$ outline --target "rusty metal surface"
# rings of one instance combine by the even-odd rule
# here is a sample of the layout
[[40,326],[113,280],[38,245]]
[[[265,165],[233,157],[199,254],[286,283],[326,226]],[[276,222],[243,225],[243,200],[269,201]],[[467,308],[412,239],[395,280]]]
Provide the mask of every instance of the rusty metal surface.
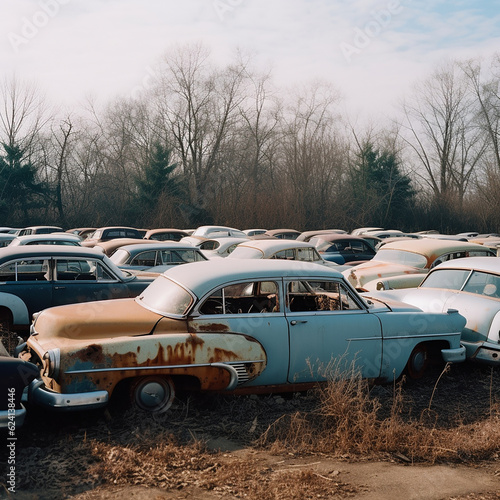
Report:
[[[139,320],[135,321],[137,336],[104,336],[104,329],[94,333],[94,342],[90,341],[92,334],[86,330],[85,320],[80,326],[74,322],[70,331],[62,325],[58,335],[58,343],[54,342],[55,331],[51,330],[51,335],[40,334],[31,337],[28,342],[29,347],[36,352],[43,366],[42,377],[46,386],[54,391],[72,393],[100,390],[106,390],[111,394],[117,383],[124,379],[148,375],[180,375],[197,377],[201,390],[224,390],[230,382],[230,373],[226,369],[211,364],[218,363],[245,363],[246,377],[251,381],[264,370],[266,356],[262,346],[249,336],[228,333],[228,326],[217,322],[196,332],[192,324],[189,332],[185,321],[163,318],[158,322],[158,316],[138,306],[145,313],[142,317],[143,329],[139,327]],[[57,345],[61,350],[59,376],[53,378],[47,375],[49,366],[43,358],[45,352]],[[62,311],[52,310],[46,319],[42,313],[36,324],[37,330],[47,325],[49,321],[57,321],[57,316]],[[134,316],[135,310],[129,310],[127,314]],[[124,310],[118,305],[113,310]],[[154,324],[154,333],[148,334]],[[95,326],[95,319],[90,325]]]

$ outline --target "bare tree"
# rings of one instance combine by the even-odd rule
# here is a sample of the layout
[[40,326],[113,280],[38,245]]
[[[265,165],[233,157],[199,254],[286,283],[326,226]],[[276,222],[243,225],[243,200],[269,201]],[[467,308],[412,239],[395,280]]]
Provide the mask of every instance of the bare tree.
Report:
[[156,90],[156,99],[157,109],[168,135],[173,138],[173,146],[189,184],[191,206],[202,214],[206,214],[206,208],[218,183],[220,159],[225,143],[231,140],[231,134],[235,129],[235,123],[241,119],[239,107],[244,97],[242,90],[245,77],[245,64],[242,60],[222,68],[213,67],[209,62],[209,51],[201,45],[194,45],[178,49],[164,57],[159,84]]
[[432,191],[436,199],[449,201],[455,198],[461,206],[467,188],[476,170],[480,159],[484,152],[484,142],[474,120],[475,116],[475,99],[456,63],[450,63],[439,68],[427,79],[417,85],[414,92],[413,99],[406,102],[403,107],[405,119],[401,125],[402,138],[409,146],[413,152],[416,160],[415,173]]
[[19,147],[22,151],[27,152],[33,149],[34,142],[42,129],[49,119],[44,100],[41,94],[33,84],[25,83],[14,77],[3,79],[0,85],[0,96],[1,100],[0,107],[0,141],[12,148],[15,146]]
[[339,135],[335,128],[334,111],[333,106],[339,102],[339,93],[330,85],[315,81],[310,87],[300,90],[288,110],[283,125],[280,151],[281,155],[281,170],[283,177],[291,184],[293,193],[289,208],[294,217],[296,228],[311,228],[331,224],[329,210],[338,191],[337,186],[342,177],[342,156],[340,152],[342,147],[338,140]]

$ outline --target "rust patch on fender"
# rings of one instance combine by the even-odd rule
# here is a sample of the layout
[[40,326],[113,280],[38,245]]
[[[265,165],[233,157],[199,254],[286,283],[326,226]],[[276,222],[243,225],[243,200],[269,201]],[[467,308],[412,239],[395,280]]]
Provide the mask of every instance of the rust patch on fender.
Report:
[[189,333],[195,333],[199,331],[202,332],[229,332],[229,326],[225,324],[221,323],[199,323],[193,322],[188,326],[190,326]]
[[95,363],[104,363],[104,357],[102,349],[102,346],[96,344],[92,344],[79,351],[75,352],[75,356],[82,361],[85,362],[91,361]]

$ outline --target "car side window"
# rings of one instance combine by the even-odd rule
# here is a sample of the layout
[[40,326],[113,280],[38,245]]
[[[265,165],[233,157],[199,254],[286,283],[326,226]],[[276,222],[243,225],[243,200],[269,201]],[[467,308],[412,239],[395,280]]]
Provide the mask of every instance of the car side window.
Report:
[[101,262],[90,259],[57,259],[56,264],[56,281],[63,281],[116,281],[116,279],[101,263]]
[[463,291],[485,296],[491,298],[500,298],[500,276],[498,276],[478,271],[474,271],[463,288]]
[[291,312],[326,311],[358,310],[362,308],[353,297],[351,293],[343,284],[338,281],[323,281],[302,280],[289,282],[287,289],[287,305]]
[[130,263],[131,265],[142,266],[152,267],[159,264],[159,262],[156,262],[157,251],[145,251],[147,252],[142,252],[133,258]]
[[292,249],[288,249],[277,252],[270,258],[274,259],[293,260],[295,259],[294,250]]
[[26,259],[24,260],[18,260],[9,262],[0,267],[0,282],[46,281],[50,281],[50,268],[48,259]]
[[204,315],[221,314],[273,313],[280,311],[278,286],[276,282],[270,281],[244,282],[235,284],[220,288],[210,295],[199,308],[199,312]]

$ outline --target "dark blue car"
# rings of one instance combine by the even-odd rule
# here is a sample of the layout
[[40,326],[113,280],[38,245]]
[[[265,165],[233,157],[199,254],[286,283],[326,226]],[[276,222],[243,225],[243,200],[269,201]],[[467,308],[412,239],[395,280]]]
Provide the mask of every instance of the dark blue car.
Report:
[[134,297],[138,295],[153,281],[152,277],[138,277],[127,271],[121,270],[100,251],[83,247],[48,245],[35,245],[37,246],[5,247],[0,249],[0,325],[15,330],[28,330],[33,313],[53,306],[109,299]]
[[369,242],[360,237],[338,234],[328,234],[312,238],[310,241],[316,248],[324,260],[337,263],[341,265],[346,264],[356,264],[370,260],[374,257],[376,251]]

